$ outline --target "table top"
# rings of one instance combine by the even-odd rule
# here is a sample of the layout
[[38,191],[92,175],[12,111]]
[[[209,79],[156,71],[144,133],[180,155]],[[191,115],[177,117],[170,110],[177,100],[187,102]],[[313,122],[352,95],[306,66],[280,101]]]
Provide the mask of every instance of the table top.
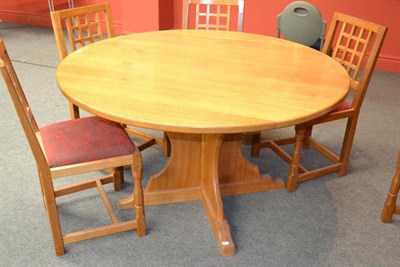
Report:
[[258,131],[283,127],[300,123],[327,113],[343,101],[348,92],[350,81],[347,73],[341,65],[326,55],[305,46],[277,38],[247,33],[235,32],[189,30],[172,30],[127,35],[108,39],[84,47],[72,53],[61,62],[57,70],[57,82],[63,94],[73,103],[89,112],[124,124],[164,131],[190,133],[234,133]]

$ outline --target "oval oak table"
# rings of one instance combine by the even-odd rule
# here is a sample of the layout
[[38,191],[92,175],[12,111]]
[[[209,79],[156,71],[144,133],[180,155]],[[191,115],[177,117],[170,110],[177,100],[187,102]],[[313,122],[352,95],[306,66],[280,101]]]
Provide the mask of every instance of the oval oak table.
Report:
[[[223,255],[235,254],[235,247],[231,237],[229,225],[225,218],[221,196],[257,192],[284,188],[283,179],[272,179],[268,174],[260,175],[258,167],[245,159],[241,151],[242,134],[294,125],[315,118],[332,110],[346,97],[350,83],[348,75],[341,65],[326,55],[304,46],[281,39],[248,33],[233,32],[184,30],[171,30],[128,35],[109,39],[84,47],[72,53],[61,62],[57,70],[57,82],[63,94],[74,104],[93,114],[124,124],[165,131],[171,142],[171,153],[169,161],[163,170],[151,178],[145,191],[144,205],[153,205],[186,201],[201,200]],[[119,208],[133,208],[132,195],[119,201]]]

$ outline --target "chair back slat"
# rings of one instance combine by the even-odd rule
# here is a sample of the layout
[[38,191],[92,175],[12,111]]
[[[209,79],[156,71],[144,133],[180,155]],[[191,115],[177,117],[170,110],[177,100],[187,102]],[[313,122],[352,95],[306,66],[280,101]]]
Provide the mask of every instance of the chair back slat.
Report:
[[0,37],[0,66],[1,72],[13,102],[15,108],[17,112],[20,122],[23,128],[29,143],[38,165],[41,165],[49,170],[45,154],[39,142],[40,132],[33,114],[14,69],[11,61],[4,44],[3,40]]
[[323,49],[324,53],[328,54],[332,53],[331,56],[341,64],[342,64],[349,74],[351,81],[351,87],[355,92],[352,104],[355,109],[360,109],[364,97],[370,81],[387,30],[387,28],[371,22],[339,13],[335,13],[332,22],[325,45]]
[[[115,30],[112,21],[111,8],[109,3],[104,4],[100,4],[92,5],[71,9],[60,10],[51,12],[51,17],[57,45],[60,59],[64,58],[68,55],[68,51],[63,30],[63,25],[65,25],[67,32],[69,42],[71,51],[74,51],[79,48],[103,39],[106,34],[109,37],[115,37]],[[102,26],[104,22],[106,31],[104,32]]]
[[231,30],[231,18],[233,7],[239,11],[237,17],[238,23],[237,30],[242,32],[243,28],[244,0],[185,0],[183,8],[183,16],[182,29],[189,29],[189,18],[190,6],[195,6],[195,22],[194,29],[215,30]]

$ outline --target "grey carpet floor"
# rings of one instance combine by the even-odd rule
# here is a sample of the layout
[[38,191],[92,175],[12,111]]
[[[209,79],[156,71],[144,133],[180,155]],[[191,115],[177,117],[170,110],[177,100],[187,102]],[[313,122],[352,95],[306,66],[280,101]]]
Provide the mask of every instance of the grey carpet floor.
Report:
[[[381,224],[380,215],[395,168],[396,157],[400,147],[400,74],[375,71],[361,114],[352,153],[350,167],[346,176],[340,177],[334,174],[301,184],[296,192],[290,193],[283,190],[223,198],[225,212],[236,247],[236,255],[229,257],[222,257],[202,206],[199,201],[150,207],[146,208],[148,235],[142,238],[137,237],[134,231],[68,245],[66,255],[55,257],[46,213],[43,207],[35,164],[4,83],[0,82],[1,193],[0,198],[0,260],[1,266],[274,266],[400,266],[400,218],[396,216],[391,224]],[[0,27],[0,37],[4,39],[12,60],[39,124],[43,125],[69,118],[67,102],[58,89],[55,80],[55,69],[59,63],[52,30],[47,28],[1,22]],[[58,202],[63,230],[67,232],[91,225],[108,224],[108,217],[94,191],[88,191],[73,197],[61,197]],[[286,179],[288,167],[270,151],[263,150],[260,157],[255,159],[249,156],[249,146],[243,146],[243,152],[249,160],[259,165],[261,172]],[[144,170],[144,185],[149,177],[161,169],[167,161],[159,148],[153,147],[143,152]],[[315,130],[315,135],[333,148],[339,147],[344,127],[343,123],[335,122]],[[111,188],[107,188],[112,202],[116,203],[118,197],[128,194],[132,189],[132,182],[126,169],[126,182],[122,192],[115,193]],[[293,128],[263,134],[275,136],[293,135]],[[307,158],[314,164],[321,164],[313,153],[306,153]],[[132,218],[131,210],[117,212],[121,218]],[[84,179],[86,175],[73,179]],[[65,183],[57,180],[56,185]]]

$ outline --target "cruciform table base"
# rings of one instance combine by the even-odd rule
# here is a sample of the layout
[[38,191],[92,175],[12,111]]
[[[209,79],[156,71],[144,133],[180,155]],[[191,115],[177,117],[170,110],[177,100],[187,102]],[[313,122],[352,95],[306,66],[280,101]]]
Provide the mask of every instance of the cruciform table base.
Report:
[[[222,196],[244,194],[271,190],[284,189],[284,183],[282,179],[273,179],[268,175],[261,176],[258,167],[245,159],[241,150],[242,134],[195,134],[175,133],[169,132],[168,136],[171,142],[171,153],[169,161],[163,170],[151,177],[144,194],[144,205],[155,205],[188,201],[201,200],[206,212],[222,253],[225,256],[235,254],[235,247],[231,237],[229,225],[224,216]],[[133,208],[133,195],[120,199],[118,208]]]

